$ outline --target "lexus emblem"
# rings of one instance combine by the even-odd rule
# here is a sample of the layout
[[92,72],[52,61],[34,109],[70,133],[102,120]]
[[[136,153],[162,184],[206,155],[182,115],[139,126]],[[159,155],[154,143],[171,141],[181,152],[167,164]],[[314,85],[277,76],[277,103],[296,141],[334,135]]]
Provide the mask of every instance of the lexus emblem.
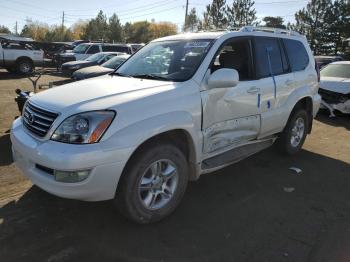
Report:
[[33,124],[35,120],[35,118],[33,114],[29,113],[28,116],[28,122],[31,124]]

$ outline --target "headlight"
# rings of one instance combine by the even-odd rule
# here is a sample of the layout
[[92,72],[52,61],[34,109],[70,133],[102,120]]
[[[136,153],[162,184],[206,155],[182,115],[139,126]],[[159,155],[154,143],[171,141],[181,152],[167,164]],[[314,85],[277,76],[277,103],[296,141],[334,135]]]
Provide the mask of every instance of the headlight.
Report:
[[110,125],[115,115],[115,111],[92,111],[90,112],[82,113],[75,115],[71,116],[64,120],[51,136],[51,140],[67,143],[78,144],[89,144],[98,142],[101,138]]

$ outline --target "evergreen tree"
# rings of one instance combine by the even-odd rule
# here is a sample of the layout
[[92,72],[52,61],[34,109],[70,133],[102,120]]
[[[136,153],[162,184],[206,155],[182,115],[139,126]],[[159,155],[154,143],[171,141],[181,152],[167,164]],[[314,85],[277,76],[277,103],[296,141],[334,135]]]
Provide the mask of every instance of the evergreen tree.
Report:
[[90,20],[88,24],[85,29],[84,38],[88,40],[102,40],[108,38],[108,27],[107,18],[104,14],[102,10],[100,10],[96,18]]
[[234,0],[231,6],[227,6],[226,10],[227,9],[226,13],[229,26],[234,27],[239,27],[243,26],[256,24],[255,22],[257,18],[256,15],[256,11],[254,7],[255,2],[251,0]]
[[110,42],[114,41],[117,42],[122,42],[123,38],[122,26],[118,17],[115,13],[109,18],[108,30],[108,34],[107,35]]
[[277,17],[276,17],[269,16],[265,17],[261,20],[265,22],[265,26],[267,27],[271,27],[285,29],[286,27],[283,23],[284,21],[282,17],[277,16]]
[[292,28],[298,31],[306,36],[309,41],[311,49],[313,50],[315,54],[321,54],[323,53],[322,49],[326,46],[327,36],[327,16],[329,16],[328,12],[332,7],[332,0],[310,0],[306,7],[298,11],[295,15],[296,24]]
[[[327,45],[328,50],[323,48],[321,51],[334,54],[336,55],[339,51],[344,52],[343,40],[350,37],[350,0],[335,0],[332,6],[332,8],[327,10],[328,11],[325,20],[326,29],[327,33],[325,37],[325,41],[332,43],[332,45]],[[330,46],[332,47],[330,51]]]
[[226,9],[226,1],[224,0],[213,0],[212,4],[210,4],[206,6],[206,10],[204,13],[204,18],[205,20],[203,24],[203,29],[222,29],[226,27],[227,26]]
[[188,31],[187,30],[192,32],[199,28],[199,19],[197,15],[196,9],[194,8],[193,7],[190,11],[189,15],[186,17],[186,21],[184,27],[184,31]]

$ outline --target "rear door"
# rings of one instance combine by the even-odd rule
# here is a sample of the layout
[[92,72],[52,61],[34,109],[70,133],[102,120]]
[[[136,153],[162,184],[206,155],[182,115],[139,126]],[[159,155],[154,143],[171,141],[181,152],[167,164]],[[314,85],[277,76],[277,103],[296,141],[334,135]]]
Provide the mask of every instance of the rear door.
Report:
[[283,46],[280,39],[275,37],[263,37],[258,36],[254,38],[255,67],[256,77],[259,82],[259,87],[261,90],[261,102],[260,109],[262,122],[259,137],[263,137],[275,133],[278,129],[279,131],[282,121],[278,118],[281,117],[280,111],[283,105],[284,100],[288,95],[289,90],[294,84],[294,76],[290,71]]

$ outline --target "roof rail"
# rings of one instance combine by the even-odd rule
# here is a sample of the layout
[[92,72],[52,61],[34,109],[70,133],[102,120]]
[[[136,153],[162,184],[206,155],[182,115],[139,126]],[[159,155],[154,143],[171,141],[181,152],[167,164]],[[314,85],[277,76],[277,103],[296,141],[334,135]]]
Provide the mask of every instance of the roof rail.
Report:
[[239,29],[240,32],[252,32],[256,31],[273,33],[278,34],[284,34],[292,36],[301,36],[298,32],[290,30],[285,29],[268,27],[252,26],[244,26]]

